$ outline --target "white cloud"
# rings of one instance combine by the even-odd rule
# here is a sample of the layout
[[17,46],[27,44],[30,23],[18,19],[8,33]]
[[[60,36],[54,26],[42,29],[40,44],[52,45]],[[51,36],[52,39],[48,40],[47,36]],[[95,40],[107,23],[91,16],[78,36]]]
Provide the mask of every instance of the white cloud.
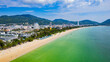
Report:
[[[47,6],[45,7],[54,7],[58,6],[58,8],[52,9],[43,9],[44,11],[48,11],[45,13],[50,14],[51,14],[50,16],[52,17],[50,18],[54,17],[53,18],[57,17],[55,18],[61,17],[59,18],[72,19],[70,20],[77,18],[75,19],[80,18],[80,20],[82,19],[89,18],[94,19],[99,18],[101,20],[103,17],[105,18],[109,17],[110,15],[108,16],[106,15],[110,14],[110,13],[103,14],[105,15],[103,16],[102,14],[100,15],[92,15],[89,13],[94,13],[94,14],[98,12],[103,12],[110,11],[110,0],[0,0],[0,8],[7,7],[31,7],[29,8],[33,7],[37,7],[42,9],[42,6],[43,8],[46,4]],[[87,13],[90,14],[85,16],[77,15],[75,14],[80,14],[82,13]],[[27,12],[35,12],[32,10],[28,10],[30,11],[24,11]],[[53,15],[53,13],[55,17],[52,16],[51,15]],[[47,17],[49,16],[44,16]]]
[[[87,2],[87,1],[79,1],[77,0],[78,3],[74,3],[74,4],[68,5],[69,8],[64,8],[63,6],[62,8],[59,9],[63,9],[57,13],[54,13],[54,14],[73,14],[73,13],[89,13],[89,12],[110,11],[110,0],[105,0],[104,2],[103,0],[94,0],[94,1],[98,1],[99,4],[100,1],[102,2],[99,5],[96,5],[94,6],[95,3],[97,3],[97,2],[94,2],[94,4],[93,4],[93,0],[92,1],[91,0]],[[102,1],[103,1],[103,2]]]
[[30,13],[35,11],[32,10],[28,10],[24,12],[29,12]]
[[40,4],[44,5],[48,4],[52,4],[58,0],[22,0],[22,2],[32,4]]
[[64,3],[72,3],[76,0],[64,0]]
[[19,1],[7,0],[8,1],[4,0],[0,0],[0,4],[5,5],[8,7],[30,7],[30,5],[24,4],[21,2],[20,1],[20,0]]
[[92,1],[94,0],[85,1],[85,0],[80,1],[76,0],[78,1],[72,2],[74,3],[69,6],[68,4],[69,7],[65,8],[64,7],[60,8],[62,10],[58,12],[55,12],[52,14],[57,15],[53,18],[60,18],[58,17],[70,20],[77,20],[90,19],[96,21],[96,20],[100,22],[106,20],[108,17],[109,19],[110,13],[110,12],[109,13],[105,13],[107,12],[110,11],[110,4],[110,0],[96,0]]
[[49,7],[51,6],[54,7],[56,6],[51,4],[58,2],[61,2],[61,4],[55,4],[59,6],[58,11],[59,9],[59,12],[64,14],[65,13],[77,13],[90,12],[99,11],[103,11],[110,10],[110,6],[109,8],[110,4],[109,5],[110,1],[110,0],[6,0],[8,1],[4,0],[0,0],[0,5],[1,9],[3,7],[37,7],[41,8],[46,5],[50,4]]
[[85,6],[95,4],[100,4],[100,3],[104,1],[102,0],[0,0],[0,4],[7,5],[7,7],[42,7],[49,4],[52,5],[52,4],[57,2],[61,2],[61,4],[56,4],[59,5],[62,7],[68,7],[66,8],[74,7]]
[[0,6],[2,4],[3,5],[7,5],[7,7],[39,7],[44,6],[48,4],[52,4],[56,2],[58,0],[0,0]]

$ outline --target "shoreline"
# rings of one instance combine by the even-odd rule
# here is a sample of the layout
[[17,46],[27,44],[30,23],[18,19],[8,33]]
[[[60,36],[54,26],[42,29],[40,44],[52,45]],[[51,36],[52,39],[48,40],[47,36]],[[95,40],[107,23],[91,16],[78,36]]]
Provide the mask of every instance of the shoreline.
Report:
[[8,62],[13,60],[31,51],[44,45],[46,45],[46,44],[55,40],[58,38],[59,38],[73,31],[84,28],[86,27],[80,27],[82,28],[78,28],[67,30],[64,32],[58,33],[51,36],[47,38],[40,40],[36,40],[36,39],[31,42],[27,42],[23,44],[12,47],[5,50],[0,50],[0,62],[2,61],[3,62]]

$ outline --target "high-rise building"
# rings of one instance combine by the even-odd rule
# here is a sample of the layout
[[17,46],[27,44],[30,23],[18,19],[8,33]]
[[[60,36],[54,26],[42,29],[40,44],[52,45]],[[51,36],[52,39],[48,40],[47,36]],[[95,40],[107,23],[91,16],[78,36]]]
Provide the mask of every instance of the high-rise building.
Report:
[[79,26],[79,21],[77,21],[77,26]]
[[52,22],[50,22],[50,26],[52,29]]

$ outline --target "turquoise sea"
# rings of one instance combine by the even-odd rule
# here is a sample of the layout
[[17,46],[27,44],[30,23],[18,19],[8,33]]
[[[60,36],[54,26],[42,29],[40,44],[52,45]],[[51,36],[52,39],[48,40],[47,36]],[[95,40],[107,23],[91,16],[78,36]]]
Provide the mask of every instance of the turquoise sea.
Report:
[[110,26],[102,26],[98,27],[90,27],[82,29],[77,30],[70,33],[49,43],[43,46],[28,53],[12,61],[13,62],[110,62]]

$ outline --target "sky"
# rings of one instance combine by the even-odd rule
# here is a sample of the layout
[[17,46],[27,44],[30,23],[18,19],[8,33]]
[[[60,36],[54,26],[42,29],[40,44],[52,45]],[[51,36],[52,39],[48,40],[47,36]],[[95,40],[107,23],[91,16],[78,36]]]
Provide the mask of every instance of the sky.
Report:
[[52,20],[57,19],[65,19],[71,21],[79,21],[87,19],[99,22],[102,22],[110,18],[110,0],[0,0],[0,16],[5,15],[14,15],[29,14],[34,15],[39,17],[48,19]]

